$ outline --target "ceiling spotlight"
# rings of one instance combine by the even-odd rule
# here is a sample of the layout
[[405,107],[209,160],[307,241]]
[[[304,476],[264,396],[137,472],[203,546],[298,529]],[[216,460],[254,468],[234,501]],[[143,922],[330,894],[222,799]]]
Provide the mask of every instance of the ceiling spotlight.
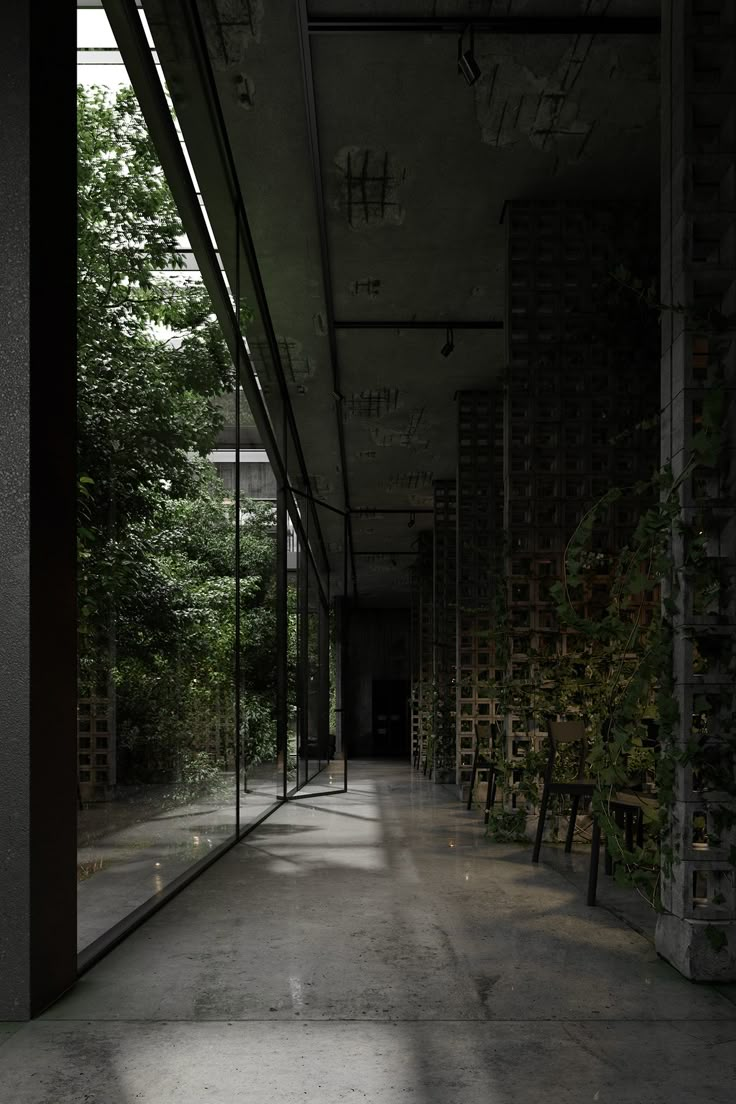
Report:
[[416,522],[415,514],[412,511],[410,514],[410,519],[408,523],[408,528],[411,528],[415,526]]
[[463,48],[463,40],[468,27],[460,35],[458,41],[457,64],[459,73],[463,75],[468,85],[472,86],[477,81],[482,74],[474,55],[474,29],[471,23],[469,29],[470,33],[469,40],[469,48],[466,52]]
[[448,327],[446,333],[446,341],[440,351],[443,357],[449,357],[454,350],[454,338],[452,329]]

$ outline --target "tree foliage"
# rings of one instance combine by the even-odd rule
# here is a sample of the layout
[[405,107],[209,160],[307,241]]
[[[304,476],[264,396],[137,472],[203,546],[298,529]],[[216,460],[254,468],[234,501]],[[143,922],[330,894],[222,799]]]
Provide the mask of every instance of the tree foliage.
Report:
[[[135,777],[173,757],[181,763],[183,748],[219,747],[225,759],[233,734],[235,587],[235,507],[205,456],[213,448],[222,420],[220,397],[236,387],[232,365],[204,288],[182,269],[180,220],[132,90],[123,88],[113,99],[105,89],[78,88],[79,207],[78,288],[78,433],[80,653],[82,684],[98,682],[101,665],[116,685],[117,724],[123,771]],[[251,712],[272,741],[270,706],[275,642],[273,506],[252,502],[241,515],[241,619],[245,717]]]

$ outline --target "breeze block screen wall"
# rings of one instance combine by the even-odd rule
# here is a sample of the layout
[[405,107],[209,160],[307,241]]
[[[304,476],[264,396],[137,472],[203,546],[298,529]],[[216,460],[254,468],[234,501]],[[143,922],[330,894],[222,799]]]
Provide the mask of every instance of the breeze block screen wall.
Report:
[[498,591],[503,584],[504,543],[503,528],[503,397],[501,392],[459,392],[458,397],[457,543],[457,614],[458,628],[457,695],[458,785],[469,784],[472,763],[475,722],[495,720],[497,704],[492,685],[503,677],[504,671],[498,668],[495,639]]
[[420,607],[419,574],[418,568],[415,564],[412,570],[410,605],[410,731],[412,762],[417,768],[420,764],[421,752],[421,740],[419,706],[420,678]]
[[414,575],[414,609],[412,620],[414,639],[414,683],[412,689],[412,733],[414,763],[426,771],[432,765],[432,741],[434,726],[434,678],[433,633],[434,623],[433,600],[433,535],[431,531],[423,531],[418,534],[417,548],[418,552]]
[[437,781],[455,782],[457,767],[456,710],[455,672],[456,668],[456,570],[457,504],[456,485],[454,479],[434,482],[434,547],[433,628],[434,726],[435,743],[434,776]]
[[[651,477],[657,465],[656,433],[635,431],[636,424],[656,417],[659,407],[657,312],[637,305],[637,297],[612,273],[625,271],[646,285],[657,269],[656,221],[650,209],[590,204],[581,206],[552,201],[511,202],[507,209],[507,337],[508,379],[505,399],[504,482],[509,673],[533,686],[543,657],[567,652],[567,635],[559,625],[550,587],[562,578],[565,549],[583,514],[614,485],[629,489],[602,517],[594,532],[594,550],[610,554],[622,548],[633,532],[642,504],[632,485]],[[506,755],[511,767],[546,732],[546,720],[530,692],[531,708],[523,715],[506,716]],[[593,578],[580,611],[588,615],[609,602],[610,578],[604,574]],[[506,802],[516,805],[513,791]]]

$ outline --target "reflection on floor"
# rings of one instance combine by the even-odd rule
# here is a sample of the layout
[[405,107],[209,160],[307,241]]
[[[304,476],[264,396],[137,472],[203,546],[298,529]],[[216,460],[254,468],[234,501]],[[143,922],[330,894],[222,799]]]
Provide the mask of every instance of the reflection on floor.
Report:
[[[172,786],[159,785],[132,787],[120,790],[114,801],[85,805],[78,815],[78,950],[83,950],[233,834],[235,829],[235,775],[228,773],[195,798]],[[249,780],[247,793],[241,794],[241,826],[255,821],[275,804],[279,781],[274,766],[256,768]]]
[[81,979],[75,990],[39,1019],[8,1036],[0,1049],[3,1086],[13,1104],[203,1104],[369,1101],[373,1104],[535,1104],[549,1100],[566,1104],[731,1104],[736,1066],[736,1004],[731,990],[690,984],[657,957],[650,942],[603,908],[588,909],[577,886],[549,865],[531,866],[529,847],[489,843],[477,813],[465,811],[448,788],[434,785],[402,764],[362,764],[351,768],[350,793],[308,798],[279,811]]

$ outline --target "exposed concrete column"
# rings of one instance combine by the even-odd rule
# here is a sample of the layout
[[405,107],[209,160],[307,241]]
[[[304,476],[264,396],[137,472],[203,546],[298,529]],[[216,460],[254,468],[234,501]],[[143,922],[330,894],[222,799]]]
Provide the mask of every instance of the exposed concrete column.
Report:
[[[680,475],[692,456],[693,440],[716,393],[723,392],[725,413],[721,460],[714,468],[701,468],[682,485],[681,520],[707,538],[707,569],[720,580],[720,592],[704,606],[699,597],[698,571],[678,570],[679,590],[674,626],[674,694],[680,711],[674,738],[681,749],[696,747],[696,761],[676,766],[675,797],[670,826],[675,861],[663,889],[664,912],[657,925],[657,950],[687,976],[699,980],[736,980],[736,872],[733,862],[736,831],[726,823],[736,810],[733,794],[716,791],[714,779],[697,759],[701,751],[734,782],[734,638],[736,634],[736,523],[734,493],[736,486],[736,340],[732,323],[736,309],[736,11],[732,0],[714,0],[706,5],[687,0],[667,0],[663,6],[662,143],[662,301],[687,308],[664,312],[662,331],[662,458]],[[672,553],[675,568],[686,569],[690,543],[687,532],[673,536]],[[697,323],[711,312],[721,323]]]
[[39,1011],[68,987],[76,976],[76,625],[74,591],[75,557],[75,298],[74,275],[75,239],[75,7],[41,2],[33,6],[33,33],[28,5],[4,5],[0,18],[3,63],[0,67],[0,99],[3,105],[3,156],[0,165],[3,341],[0,346],[0,434],[4,473],[0,523],[0,838],[0,1019],[23,1020]]

